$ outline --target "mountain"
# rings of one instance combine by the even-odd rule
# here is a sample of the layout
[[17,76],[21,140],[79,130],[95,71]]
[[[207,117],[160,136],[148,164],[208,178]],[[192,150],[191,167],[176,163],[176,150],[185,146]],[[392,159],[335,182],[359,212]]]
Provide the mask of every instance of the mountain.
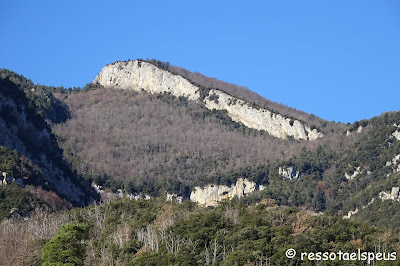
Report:
[[[369,163],[377,164],[377,160],[368,155],[368,143],[374,134],[386,132],[374,145],[384,145],[390,138],[393,123],[400,123],[395,113],[346,125],[327,121],[266,100],[244,88],[200,75],[154,60],[137,60],[109,64],[102,69],[93,82],[92,89],[73,93],[54,93],[54,97],[68,108],[71,117],[64,122],[51,124],[65,155],[79,173],[99,185],[113,190],[122,189],[127,193],[163,196],[170,193],[193,199],[206,205],[214,205],[223,198],[241,197],[252,191],[263,190],[242,199],[246,201],[258,201],[264,198],[272,198],[282,205],[301,206],[317,211],[331,210],[345,215],[349,212],[367,205],[374,198],[378,199],[380,192],[389,190],[396,185],[382,184],[389,178],[382,178],[377,169],[386,169],[387,157],[395,158],[395,148],[379,150],[379,154],[386,154],[380,165],[370,169]],[[361,158],[369,158],[362,171],[355,174]],[[242,183],[238,186],[239,178],[253,183]],[[388,115],[390,122],[384,120]],[[253,99],[252,103],[245,100]]]
[[[395,182],[398,173],[387,166],[397,167],[398,141],[394,136],[400,121],[396,112],[346,125],[327,121],[269,101],[242,87],[220,81],[154,60],[136,60],[109,64],[102,69],[93,82],[82,90],[76,89],[52,88],[36,85],[21,76],[8,74],[35,104],[37,110],[50,126],[58,143],[51,144],[62,148],[51,158],[65,158],[73,169],[87,183],[91,182],[105,189],[136,195],[179,197],[193,200],[206,206],[218,204],[221,200],[236,196],[248,202],[270,198],[282,205],[304,207],[317,212],[331,210],[344,216],[356,214],[360,216],[386,195],[399,185]],[[7,145],[11,148],[26,153],[24,146]],[[44,137],[31,135],[36,143]],[[392,200],[397,196],[385,196]]]
[[[348,124],[330,122],[283,105],[271,102],[243,87],[220,81],[154,59],[110,63],[104,67],[94,80],[83,88],[68,88],[37,85],[24,77],[8,70],[0,70],[0,169],[3,176],[0,192],[0,251],[0,264],[31,265],[76,261],[90,265],[276,265],[313,264],[297,257],[289,260],[285,254],[290,247],[298,252],[383,252],[392,255],[400,251],[397,232],[400,225],[400,112],[389,112],[377,117]],[[74,247],[67,257],[60,258],[59,251]],[[56,212],[73,206],[80,206],[70,211]],[[91,204],[100,199],[94,188],[100,193],[103,202]],[[377,263],[376,257],[367,263]]]
[[[205,88],[176,74],[142,61],[118,62],[105,67],[95,80],[95,84],[104,84],[105,87],[83,93],[55,94],[57,98],[68,106],[72,117],[65,123],[55,124],[53,129],[60,137],[62,146],[80,173],[92,178],[101,185],[118,181],[116,185],[130,191],[138,191],[156,195],[162,190],[177,193],[186,193],[195,185],[204,185],[211,182],[219,184],[236,182],[235,177],[218,177],[232,170],[267,164],[268,162],[291,157],[299,152],[303,146],[312,150],[321,145],[335,145],[334,141],[327,144],[330,138],[340,135],[344,143],[350,141],[341,134],[346,130],[345,126],[326,122],[311,116],[307,119],[323,125],[319,131],[314,124],[310,126],[298,119],[286,117],[256,105],[249,104],[222,91],[212,88]],[[258,130],[260,125],[266,129]]]
[[[6,70],[2,70],[0,82],[0,171],[2,175],[2,186],[3,202],[11,199],[7,195],[18,197],[23,194],[28,200],[19,204],[20,210],[20,215],[24,215],[28,210],[32,210],[35,204],[40,205],[44,204],[54,208],[72,205],[79,206],[86,205],[98,198],[94,190],[90,188],[90,183],[83,184],[79,177],[68,165],[63,159],[62,151],[59,147],[50,127],[45,121],[40,106],[40,101],[34,102],[36,98],[32,95],[28,98],[28,92],[24,91],[22,84],[25,80]],[[7,212],[18,213],[19,208],[10,203],[2,208],[3,214],[1,218],[7,217]],[[26,206],[23,204],[29,204],[29,200],[32,206]],[[19,186],[14,186],[14,182]]]
[[272,136],[284,139],[291,137],[295,139],[314,140],[324,135],[315,128],[311,129],[308,125],[296,119],[292,119],[252,103],[230,95],[228,93],[217,88],[206,88],[196,84],[181,76],[161,69],[149,63],[141,61],[130,61],[126,62],[116,62],[105,67],[101,71],[94,81],[94,84],[99,84],[105,87],[114,87],[138,91],[143,90],[152,93],[169,93],[174,96],[179,97],[184,97],[190,100],[197,100],[204,104],[207,109],[224,110],[233,121],[241,123],[250,128],[265,131]]

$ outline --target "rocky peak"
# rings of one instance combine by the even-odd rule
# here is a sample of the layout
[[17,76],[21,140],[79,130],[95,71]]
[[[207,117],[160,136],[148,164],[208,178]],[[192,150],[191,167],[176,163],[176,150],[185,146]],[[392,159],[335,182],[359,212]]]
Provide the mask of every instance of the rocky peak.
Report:
[[205,96],[201,94],[201,88],[192,83],[188,80],[180,76],[159,68],[150,63],[136,60],[123,62],[119,61],[105,66],[97,76],[93,83],[101,85],[105,87],[112,87],[137,91],[144,90],[151,93],[170,93],[175,96],[182,96],[186,97],[190,100],[199,100],[203,101],[207,109],[226,110],[233,121],[243,123],[245,126],[259,130],[264,130],[274,137],[285,139],[289,137],[300,140],[314,140],[324,135],[316,129],[313,129],[299,120],[287,118],[279,114],[263,108],[257,107],[217,89],[211,89]]

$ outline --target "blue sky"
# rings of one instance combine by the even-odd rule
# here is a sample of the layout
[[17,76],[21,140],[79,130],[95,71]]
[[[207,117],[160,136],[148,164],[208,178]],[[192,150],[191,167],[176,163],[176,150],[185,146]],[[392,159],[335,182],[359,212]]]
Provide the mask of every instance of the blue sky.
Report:
[[3,1],[0,11],[0,66],[15,71],[40,84],[70,87],[81,86],[92,81],[104,65],[119,60],[143,58],[154,58],[236,84],[245,86],[269,99],[316,115],[328,120],[340,121],[345,123],[372,117],[387,111],[400,110],[400,1],[245,1],[153,1]]

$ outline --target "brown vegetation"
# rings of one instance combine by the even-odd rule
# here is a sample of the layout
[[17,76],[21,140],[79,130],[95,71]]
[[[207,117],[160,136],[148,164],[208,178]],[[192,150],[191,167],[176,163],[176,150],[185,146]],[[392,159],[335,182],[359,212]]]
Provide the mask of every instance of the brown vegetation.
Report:
[[71,113],[71,118],[64,123],[54,125],[53,130],[59,135],[65,155],[79,173],[98,178],[97,183],[112,178],[127,188],[144,186],[144,192],[151,193],[160,186],[167,190],[173,191],[177,183],[191,186],[194,180],[220,172],[247,166],[252,166],[293,156],[299,152],[302,146],[311,149],[334,138],[338,139],[330,145],[336,145],[342,133],[331,134],[322,140],[314,142],[308,142],[281,140],[262,132],[241,126],[222,113],[207,110],[202,104],[167,95],[154,95],[149,93],[100,88],[100,89],[69,95],[65,100],[63,95],[57,96],[66,103]]

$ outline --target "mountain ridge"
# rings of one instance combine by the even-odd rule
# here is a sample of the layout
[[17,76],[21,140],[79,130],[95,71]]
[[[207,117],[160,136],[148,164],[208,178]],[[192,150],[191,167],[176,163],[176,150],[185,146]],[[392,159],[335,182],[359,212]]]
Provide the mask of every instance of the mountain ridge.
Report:
[[[87,240],[75,239],[85,252],[68,252],[72,256],[79,255],[86,265],[149,265],[265,265],[310,264],[297,256],[290,261],[284,253],[293,248],[298,252],[365,252],[390,251],[392,255],[399,254],[400,200],[400,112],[392,112],[348,125],[324,121],[311,116],[302,121],[314,122],[324,135],[311,141],[275,137],[263,130],[251,128],[233,118],[232,113],[218,105],[225,101],[232,108],[241,106],[241,99],[203,85],[193,99],[161,90],[155,93],[145,90],[131,90],[88,84],[85,88],[65,89],[36,85],[14,73],[0,70],[0,167],[6,184],[0,185],[0,221],[0,243],[1,249],[0,264],[42,265],[50,246],[70,239],[64,228],[84,227]],[[47,208],[57,204],[65,207],[66,203],[59,200],[58,196],[71,200],[69,181],[78,190],[74,205],[82,208],[48,213]],[[90,204],[96,197],[91,186],[101,189],[102,201]],[[243,106],[257,110],[261,106],[243,101]],[[157,84],[148,81],[149,88],[157,88]],[[286,118],[296,121],[296,113]]]
[[[130,91],[111,87],[107,88],[93,84],[81,90],[50,89],[46,97],[53,98],[67,111],[68,119],[50,123],[66,158],[76,171],[87,179],[112,190],[123,189],[127,192],[141,192],[156,196],[171,193],[184,195],[188,198],[195,188],[219,185],[231,186],[242,178],[266,188],[241,199],[247,202],[258,201],[265,197],[269,197],[284,205],[303,206],[315,211],[333,210],[338,213],[347,212],[366,205],[381,192],[389,191],[398,185],[393,181],[398,173],[384,173],[391,175],[386,181],[382,176],[386,163],[396,157],[397,138],[389,123],[399,123],[396,112],[387,113],[373,119],[360,121],[350,125],[319,120],[324,136],[313,141],[300,141],[293,138],[282,139],[273,137],[264,130],[251,129],[242,123],[235,122],[227,111],[206,108],[206,103],[217,104],[219,90],[202,87],[194,91],[195,99],[190,101],[184,94],[177,96],[162,90],[154,94],[144,90]],[[376,146],[376,153],[384,156],[386,161],[371,159],[367,149]],[[280,174],[296,168],[294,176],[301,177],[291,180]],[[361,215],[380,202],[375,200],[370,206],[356,215]],[[394,144],[387,151],[385,142],[391,138]],[[51,104],[45,113],[56,113]],[[34,94],[38,95],[42,92],[39,85]],[[119,62],[127,65],[141,61]],[[377,143],[367,143],[374,137]],[[377,186],[372,188],[367,186],[368,182]],[[203,97],[207,102],[197,101]],[[360,164],[365,165],[357,171]],[[151,63],[141,62],[144,66]]]
[[227,110],[230,117],[235,121],[240,122],[249,127],[260,130],[264,130],[273,136],[284,139],[291,136],[295,139],[314,140],[324,135],[315,128],[312,129],[298,120],[293,120],[289,118],[285,118],[278,114],[251,104],[242,100],[229,95],[217,89],[203,88],[196,84],[185,79],[181,76],[172,74],[149,63],[137,60],[135,61],[115,62],[104,67],[94,80],[93,84],[99,84],[105,87],[115,87],[125,89],[139,90],[143,89],[153,93],[162,93],[166,92],[178,97],[186,97],[190,100],[200,100],[204,102],[206,107],[210,109]]

